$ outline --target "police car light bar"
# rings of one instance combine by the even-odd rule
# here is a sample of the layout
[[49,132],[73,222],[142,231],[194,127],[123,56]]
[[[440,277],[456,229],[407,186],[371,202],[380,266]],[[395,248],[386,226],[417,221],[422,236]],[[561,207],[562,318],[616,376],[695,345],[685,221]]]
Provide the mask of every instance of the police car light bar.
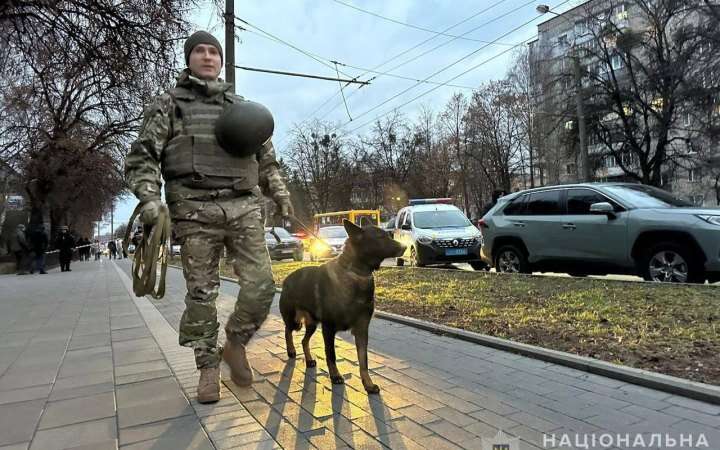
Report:
[[452,198],[433,198],[429,199],[409,199],[409,205],[412,206],[418,205],[437,204],[452,204]]

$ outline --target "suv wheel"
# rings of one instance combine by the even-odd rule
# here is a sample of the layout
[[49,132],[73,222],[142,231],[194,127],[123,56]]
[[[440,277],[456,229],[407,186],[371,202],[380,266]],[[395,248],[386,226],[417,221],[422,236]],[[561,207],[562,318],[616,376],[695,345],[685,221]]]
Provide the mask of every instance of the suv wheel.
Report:
[[645,254],[641,264],[641,274],[646,281],[683,283],[687,282],[692,283],[704,281],[703,276],[702,263],[689,251],[683,246],[670,242],[664,242],[652,246]]
[[495,268],[498,273],[530,273],[528,262],[526,257],[523,251],[514,245],[505,245],[498,250],[495,257]]

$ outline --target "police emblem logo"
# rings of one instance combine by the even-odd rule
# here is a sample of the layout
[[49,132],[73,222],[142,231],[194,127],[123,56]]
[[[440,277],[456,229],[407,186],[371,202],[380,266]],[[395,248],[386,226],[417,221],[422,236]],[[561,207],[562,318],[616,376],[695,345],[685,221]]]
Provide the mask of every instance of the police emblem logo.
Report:
[[504,434],[501,429],[495,437],[491,438],[482,437],[481,442],[482,450],[521,450],[519,438],[514,438]]

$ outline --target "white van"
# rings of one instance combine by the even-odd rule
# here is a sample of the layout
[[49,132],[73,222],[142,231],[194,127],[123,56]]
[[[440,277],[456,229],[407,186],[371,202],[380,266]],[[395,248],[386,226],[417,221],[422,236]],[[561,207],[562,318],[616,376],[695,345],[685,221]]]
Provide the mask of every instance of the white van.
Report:
[[418,199],[410,200],[410,205],[400,210],[396,218],[394,233],[394,238],[407,246],[406,254],[397,259],[397,266],[403,266],[406,261],[410,265],[421,267],[426,265],[456,263],[468,263],[476,270],[484,270],[488,266],[481,260],[480,251],[482,244],[482,234],[458,208],[451,204],[452,200],[448,198],[441,199]]

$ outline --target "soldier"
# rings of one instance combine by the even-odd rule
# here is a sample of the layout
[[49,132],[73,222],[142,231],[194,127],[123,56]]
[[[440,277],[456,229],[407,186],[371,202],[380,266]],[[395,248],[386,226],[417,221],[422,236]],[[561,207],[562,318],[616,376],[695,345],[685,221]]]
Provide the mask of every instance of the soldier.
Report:
[[[245,346],[267,316],[276,289],[264,237],[264,226],[261,214],[262,194],[272,197],[285,218],[293,212],[286,187],[281,177],[270,135],[251,149],[229,148],[225,142],[220,147],[213,128],[225,109],[245,101],[231,92],[232,85],[218,79],[222,62],[222,47],[210,33],[199,31],[189,37],[183,46],[187,68],[180,73],[175,87],[156,98],[146,110],[138,139],[133,143],[126,161],[126,176],[132,190],[142,204],[141,222],[152,225],[157,222],[160,206],[161,174],[166,183],[165,193],[175,233],[181,245],[181,256],[187,288],[186,307],[180,323],[179,344],[194,349],[196,365],[201,372],[197,392],[199,402],[210,403],[219,400],[220,358],[230,366],[232,379],[237,385],[250,386],[253,374],[245,352]],[[218,329],[216,302],[219,285],[219,259],[225,247],[241,288],[234,309],[225,327],[227,339],[223,350],[217,345]]]

